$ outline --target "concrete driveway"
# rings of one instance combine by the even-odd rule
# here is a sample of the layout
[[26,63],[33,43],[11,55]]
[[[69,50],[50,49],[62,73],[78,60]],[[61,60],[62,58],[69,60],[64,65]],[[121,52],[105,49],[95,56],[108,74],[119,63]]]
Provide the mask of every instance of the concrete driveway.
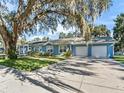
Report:
[[120,65],[115,63],[111,60],[107,59],[98,59],[78,58],[72,58],[62,62],[52,65],[47,68],[40,69],[36,71],[32,72],[19,72],[13,69],[0,66],[0,93],[124,93],[124,67],[120,66]]

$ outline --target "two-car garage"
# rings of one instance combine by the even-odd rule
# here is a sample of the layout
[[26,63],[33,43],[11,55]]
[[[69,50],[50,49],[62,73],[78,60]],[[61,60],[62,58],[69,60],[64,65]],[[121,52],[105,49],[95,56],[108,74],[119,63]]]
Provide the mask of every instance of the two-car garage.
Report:
[[[75,46],[75,56],[84,57],[88,57],[101,58],[107,58],[108,57],[108,53],[112,55],[114,54],[112,54],[113,52],[108,50],[108,46],[106,45],[90,45],[88,46]],[[109,53],[110,52],[112,53]]]
[[84,46],[77,46],[76,49],[76,55],[75,53],[76,56],[87,57],[88,55],[88,47]]
[[107,57],[107,46],[94,46],[93,45],[92,50],[91,54],[92,52],[92,57],[98,58],[102,58],[100,57],[105,58]]

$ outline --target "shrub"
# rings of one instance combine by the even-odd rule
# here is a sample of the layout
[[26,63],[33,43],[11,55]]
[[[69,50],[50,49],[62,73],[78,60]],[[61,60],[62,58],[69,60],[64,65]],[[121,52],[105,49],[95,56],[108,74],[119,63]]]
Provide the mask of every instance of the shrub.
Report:
[[41,53],[39,52],[35,52],[33,55],[33,57],[40,57]]
[[72,54],[70,50],[68,50],[62,55],[67,58],[71,57]]
[[41,55],[47,57],[49,56],[52,56],[52,53],[46,52]]
[[29,53],[28,51],[28,55],[34,57],[39,57],[43,54],[39,52],[30,51]]
[[34,51],[29,51],[28,54],[30,56],[32,56],[33,52]]

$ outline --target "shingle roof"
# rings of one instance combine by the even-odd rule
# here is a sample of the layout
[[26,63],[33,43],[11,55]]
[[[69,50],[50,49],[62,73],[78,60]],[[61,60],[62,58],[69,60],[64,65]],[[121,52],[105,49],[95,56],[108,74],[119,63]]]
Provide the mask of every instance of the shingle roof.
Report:
[[[74,38],[67,38],[55,40],[43,41],[39,41],[29,42],[29,44],[37,44],[40,45],[38,44],[43,45],[52,44],[56,45],[61,44],[86,44],[87,42],[82,38],[76,37]],[[88,42],[91,43],[114,43],[114,39],[110,37],[98,37],[100,38],[95,38]]]

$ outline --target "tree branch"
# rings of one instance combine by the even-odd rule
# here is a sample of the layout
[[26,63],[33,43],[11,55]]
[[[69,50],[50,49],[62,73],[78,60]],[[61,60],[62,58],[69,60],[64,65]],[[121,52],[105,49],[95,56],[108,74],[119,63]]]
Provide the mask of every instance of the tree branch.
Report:
[[18,19],[22,21],[26,19],[24,18],[26,18],[31,14],[33,5],[35,4],[36,0],[28,0],[27,9],[26,7],[25,12],[20,15]]
[[8,37],[9,39],[8,35],[7,28],[4,22],[4,21],[0,15],[1,26],[0,24],[0,34],[2,37],[4,41],[8,41]]
[[[60,15],[69,16],[74,18],[78,18],[79,16],[78,16],[78,13],[76,13],[75,14],[73,12],[65,11],[65,10],[47,10],[36,15],[33,19],[32,22],[28,22],[27,24],[26,22],[20,27],[21,30],[19,30],[20,32],[19,33],[21,33],[21,31],[26,30],[26,29],[32,28],[32,26],[34,26],[34,25],[38,20],[42,20],[47,14],[50,14],[50,13],[55,13]],[[84,20],[80,18],[79,23],[78,24],[79,26],[83,27],[84,23],[85,20]],[[24,29],[22,30],[22,29]]]
[[18,0],[19,4],[18,2],[19,6],[18,4],[17,14],[16,17],[17,17],[21,14],[23,5],[23,0]]

